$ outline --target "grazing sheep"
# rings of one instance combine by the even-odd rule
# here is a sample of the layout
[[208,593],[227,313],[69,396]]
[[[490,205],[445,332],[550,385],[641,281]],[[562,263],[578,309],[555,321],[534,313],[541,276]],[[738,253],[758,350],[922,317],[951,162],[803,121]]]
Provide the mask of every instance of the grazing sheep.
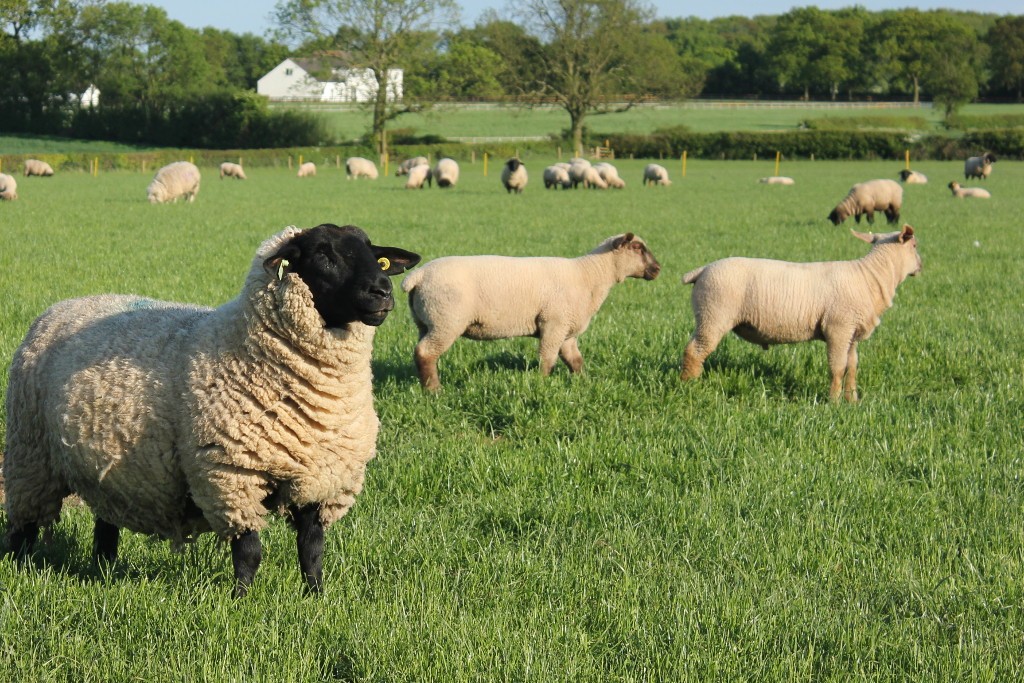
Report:
[[982,188],[967,188],[961,187],[957,181],[951,181],[948,186],[952,193],[953,197],[962,199],[963,198],[990,198],[991,194],[986,190]]
[[568,173],[568,169],[556,164],[545,168],[543,175],[544,184],[546,189],[556,188],[568,189],[572,187],[572,183]]
[[346,160],[346,169],[347,179],[357,179],[363,177],[371,179],[378,179],[378,170],[375,164],[371,160],[360,157],[351,157]]
[[[558,162],[552,165],[555,167],[560,168],[564,170],[568,173],[572,165],[567,162]],[[581,161],[586,161],[585,159]]]
[[598,170],[593,166],[589,166],[582,168],[582,182],[584,187],[588,189],[608,189],[609,186],[602,177]]
[[835,225],[840,225],[848,216],[854,216],[856,222],[860,223],[861,215],[865,216],[869,224],[873,224],[875,210],[884,212],[890,224],[898,222],[902,205],[903,188],[896,182],[886,179],[878,179],[856,184],[851,188],[847,196],[833,210],[827,218]]
[[794,181],[791,177],[777,176],[761,177],[758,182],[762,184],[777,185],[793,185]]
[[592,168],[591,163],[584,159],[576,158],[570,165],[568,172],[573,189],[577,188],[581,184],[587,187],[586,182],[587,170]]
[[297,176],[298,178],[307,177],[312,177],[316,176],[317,170],[315,163],[311,162],[304,162],[299,166]]
[[425,182],[430,187],[432,180],[432,172],[429,164],[419,164],[408,171],[408,177],[405,186],[406,189],[422,189]]
[[816,340],[825,340],[832,380],[830,390],[831,400],[838,400],[845,380],[845,399],[856,402],[857,344],[870,336],[879,323],[881,314],[890,307],[898,284],[922,270],[913,229],[905,224],[900,231],[884,234],[852,233],[857,237],[873,245],[868,254],[857,260],[810,263],[793,263],[775,260],[733,257],[720,260],[696,269],[683,276],[683,284],[694,284],[692,303],[696,327],[683,356],[681,377],[685,381],[701,376],[704,361],[731,329],[742,339],[767,349],[771,345]]
[[525,166],[518,158],[512,158],[507,161],[502,170],[501,177],[501,181],[508,193],[514,192],[518,194],[522,193],[528,181],[528,174]]
[[401,287],[409,294],[410,309],[420,334],[414,357],[422,386],[430,392],[440,388],[437,366],[438,358],[461,336],[477,340],[490,340],[521,336],[539,336],[540,370],[544,376],[550,373],[559,356],[574,373],[583,370],[583,359],[577,345],[577,337],[582,334],[614,284],[631,277],[653,280],[659,274],[660,266],[642,239],[629,232],[605,240],[589,254],[576,258],[481,256],[451,256],[433,260],[404,279]]
[[988,151],[980,157],[971,157],[965,160],[964,171],[965,179],[977,178],[980,179],[987,179],[991,172],[993,163],[997,161],[996,157]]
[[908,169],[902,169],[899,173],[900,180],[906,184],[927,184],[928,180],[924,174]]
[[417,264],[419,256],[400,249],[372,245],[361,228],[323,225],[307,230],[288,228],[263,243],[256,253],[239,296],[215,309],[130,296],[104,295],[67,300],[54,305],[34,322],[11,363],[7,396],[7,449],[3,464],[6,499],[8,553],[23,558],[31,552],[40,527],[57,521],[64,496],[75,492],[91,507],[95,520],[93,554],[96,559],[116,560],[120,527],[181,542],[210,529],[231,544],[236,595],[245,595],[261,561],[260,531],[270,510],[284,511],[298,531],[299,562],[310,591],[321,590],[324,530],[348,511],[362,487],[366,463],[374,457],[378,422],[373,406],[370,355],[375,331],[395,305],[389,277]]
[[0,200],[10,201],[18,199],[17,188],[17,183],[14,177],[6,174],[0,173]]
[[456,161],[450,158],[442,158],[436,164],[433,170],[433,176],[435,181],[440,188],[446,188],[453,187],[457,184],[459,176],[459,167]]
[[201,177],[198,168],[190,162],[181,161],[169,164],[159,169],[147,189],[148,201],[154,204],[158,203],[175,202],[180,198],[185,198],[189,203],[193,202],[199,190]]
[[399,176],[408,175],[412,168],[421,165],[429,165],[429,160],[423,156],[416,156],[400,163],[396,170],[395,177]]
[[24,176],[37,176],[46,177],[53,176],[54,172],[50,164],[40,160],[32,159],[27,159],[24,164]]
[[593,165],[593,167],[598,173],[602,180],[606,183],[607,187],[617,189],[625,189],[625,182],[619,175],[616,167],[608,162],[601,162]]
[[230,162],[223,162],[220,166],[220,178],[231,177],[241,180],[246,180],[247,178],[241,165]]
[[668,171],[661,165],[652,163],[647,165],[644,169],[643,174],[643,183],[645,187],[650,183],[655,185],[670,186],[671,182],[668,175]]

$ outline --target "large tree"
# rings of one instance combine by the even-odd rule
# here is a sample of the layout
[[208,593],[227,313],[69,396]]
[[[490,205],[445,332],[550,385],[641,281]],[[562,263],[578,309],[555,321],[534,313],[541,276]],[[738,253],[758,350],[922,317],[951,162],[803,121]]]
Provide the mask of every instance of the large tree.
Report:
[[992,73],[992,81],[1015,92],[1017,101],[1021,103],[1024,92],[1024,16],[1005,16],[997,19],[988,32],[984,42],[990,47],[989,67]]
[[537,101],[553,99],[570,116],[570,134],[574,149],[581,149],[584,123],[588,114],[627,110],[648,95],[677,96],[686,94],[682,67],[674,50],[664,36],[642,30],[652,20],[653,12],[637,0],[522,0],[510,4],[510,9],[526,28],[546,43],[540,56],[539,82],[535,94]]
[[378,86],[373,104],[372,133],[374,142],[380,152],[386,151],[386,127],[388,121],[403,112],[413,109],[408,103],[403,105],[389,98],[391,70],[405,66],[429,54],[432,44],[428,36],[454,23],[458,16],[458,8],[454,0],[280,0],[276,6],[276,23],[286,37],[327,48],[344,50],[350,57],[352,67],[370,69]]

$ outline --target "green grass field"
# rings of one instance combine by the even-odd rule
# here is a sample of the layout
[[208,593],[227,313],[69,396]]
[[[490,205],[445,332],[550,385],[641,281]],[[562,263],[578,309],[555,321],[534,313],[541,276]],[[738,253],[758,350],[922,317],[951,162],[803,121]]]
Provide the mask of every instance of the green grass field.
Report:
[[458,343],[441,360],[442,393],[431,398],[420,391],[410,357],[417,337],[404,296],[378,333],[373,366],[381,435],[363,493],[351,513],[328,532],[323,596],[303,598],[293,532],[279,519],[264,536],[264,562],[247,599],[232,601],[229,548],[207,536],[178,555],[166,543],[125,532],[118,564],[105,573],[90,565],[91,517],[86,508],[69,508],[30,568],[0,559],[0,680],[514,681],[1019,680],[1024,669],[1024,546],[1021,415],[1024,378],[1023,164],[1000,160],[988,182],[991,201],[955,201],[944,184],[963,175],[959,162],[921,162],[931,184],[906,187],[904,219],[918,230],[924,273],[906,281],[873,337],[860,345],[860,405],[830,405],[824,344],[760,348],[730,336],[711,357],[699,382],[680,384],[679,359],[694,324],[682,273],[729,254],[813,261],[858,258],[868,247],[824,218],[855,181],[896,175],[900,162],[782,162],[795,187],[758,185],[773,163],[690,161],[685,179],[673,161],[671,188],[642,188],[641,161],[619,163],[625,191],[543,191],[540,172],[553,159],[525,158],[532,180],[523,196],[506,195],[496,169],[467,164],[455,190],[404,191],[398,178],[348,182],[336,169],[303,181],[284,171],[253,169],[247,182],[219,181],[211,167],[195,205],[150,206],[144,199],[149,175],[121,173],[19,179],[20,201],[0,204],[0,384],[6,390],[9,359],[35,316],[63,297],[115,291],[215,305],[234,297],[260,240],[289,224],[355,223],[377,242],[421,252],[426,259],[457,253],[580,255],[609,235],[631,230],[644,237],[664,268],[659,279],[618,284],[579,342],[588,370],[575,378],[562,365],[546,380],[538,374],[535,339]]

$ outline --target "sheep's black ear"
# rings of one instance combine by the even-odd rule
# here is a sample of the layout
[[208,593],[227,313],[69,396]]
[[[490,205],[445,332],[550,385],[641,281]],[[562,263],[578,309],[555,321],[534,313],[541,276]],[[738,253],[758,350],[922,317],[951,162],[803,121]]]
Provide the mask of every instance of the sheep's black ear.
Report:
[[900,243],[905,242],[914,236],[914,231],[912,227],[908,224],[904,224],[901,232],[898,239]]
[[274,255],[266,259],[263,264],[264,269],[275,278],[279,280],[283,278],[285,274],[292,271],[295,267],[301,255],[301,251],[297,245],[289,243]]
[[632,232],[627,232],[618,239],[615,244],[615,248],[619,248],[626,244],[632,242],[635,236]]
[[414,266],[420,262],[421,256],[418,254],[394,247],[387,247],[371,245],[371,249],[381,268],[384,273],[389,276],[397,275]]

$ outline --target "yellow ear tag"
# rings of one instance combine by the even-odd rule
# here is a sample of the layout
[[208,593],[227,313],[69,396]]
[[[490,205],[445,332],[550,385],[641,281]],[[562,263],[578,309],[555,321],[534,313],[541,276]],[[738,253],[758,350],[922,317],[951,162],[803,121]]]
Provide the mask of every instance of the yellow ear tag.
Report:
[[283,281],[284,271],[285,268],[291,264],[287,259],[281,259],[278,270],[278,279]]
[[391,267],[391,263],[389,259],[385,257],[382,257],[377,260],[383,271],[387,271]]

